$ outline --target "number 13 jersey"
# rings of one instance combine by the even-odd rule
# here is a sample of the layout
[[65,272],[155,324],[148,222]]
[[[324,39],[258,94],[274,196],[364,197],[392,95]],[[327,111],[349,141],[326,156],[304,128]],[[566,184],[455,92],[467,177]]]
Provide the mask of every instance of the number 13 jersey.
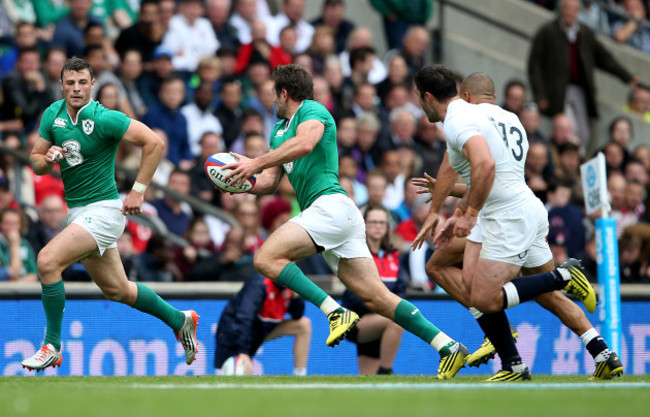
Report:
[[481,135],[486,140],[495,163],[495,176],[493,185],[482,209],[483,215],[488,215],[512,208],[536,198],[525,181],[525,162],[529,146],[525,130],[515,114],[507,111],[494,104],[484,103],[476,105],[460,99],[451,102],[448,107],[443,126],[447,142],[447,148],[451,166],[461,177],[467,185],[471,187],[471,167],[469,162],[463,154],[463,146],[471,137]]
[[76,120],[72,119],[67,111],[65,100],[59,100],[46,109],[41,120],[39,131],[40,136],[53,144],[67,150],[63,160],[59,161],[65,192],[65,198],[69,207],[83,206],[97,201],[118,199],[119,196],[115,180],[115,161],[118,145],[130,123],[130,119],[121,112],[109,110],[92,100],[78,111]]

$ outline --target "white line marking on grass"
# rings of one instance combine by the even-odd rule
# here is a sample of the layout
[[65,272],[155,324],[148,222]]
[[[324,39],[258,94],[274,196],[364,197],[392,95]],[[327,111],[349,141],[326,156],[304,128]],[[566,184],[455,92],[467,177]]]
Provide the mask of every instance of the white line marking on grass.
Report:
[[593,383],[514,383],[494,384],[482,383],[472,384],[466,383],[450,384],[436,383],[414,384],[403,383],[361,384],[339,384],[317,383],[293,384],[262,384],[248,383],[244,384],[226,383],[209,384],[205,383],[193,384],[133,384],[129,387],[140,389],[203,389],[207,390],[226,389],[282,389],[293,390],[316,389],[348,390],[352,389],[367,390],[433,390],[500,389],[533,390],[551,389],[555,390],[578,389],[646,389],[650,388],[650,382],[637,382],[603,383],[595,382]]

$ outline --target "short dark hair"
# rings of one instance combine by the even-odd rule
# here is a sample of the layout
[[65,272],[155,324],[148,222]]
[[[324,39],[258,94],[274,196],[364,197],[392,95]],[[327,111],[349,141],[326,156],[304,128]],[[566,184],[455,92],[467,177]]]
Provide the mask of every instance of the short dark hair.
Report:
[[282,90],[286,90],[290,98],[295,101],[312,100],[314,96],[313,89],[313,80],[311,74],[301,66],[292,64],[278,66],[273,70],[272,77],[274,84],[276,95],[280,94]]
[[524,82],[518,79],[512,79],[506,83],[504,90],[504,95],[507,95],[508,92],[511,88],[516,87],[520,87],[525,90],[526,90],[526,86],[525,86]]
[[74,56],[66,61],[61,71],[60,78],[62,80],[64,71],[71,71],[80,72],[84,70],[88,70],[92,79],[90,80],[94,79],[94,73],[92,68],[89,63],[85,60]]
[[101,23],[95,22],[89,22],[86,27],[85,27],[83,32],[85,37],[92,29],[97,28],[103,29],[101,30],[105,32],[104,33],[105,36],[106,32],[103,25]]
[[430,65],[421,69],[416,73],[414,81],[421,97],[427,92],[433,95],[436,100],[440,102],[444,102],[452,98],[458,94],[456,83],[456,76],[450,69],[442,65]]
[[358,61],[365,61],[368,55],[375,55],[375,49],[369,46],[361,46],[352,49],[349,54],[349,65],[352,70]]
[[39,54],[39,51],[37,47],[35,46],[29,46],[20,48],[19,47],[18,54],[19,59],[23,54],[30,53],[34,53]]
[[567,152],[579,152],[579,146],[576,144],[571,142],[567,142],[562,144],[557,147],[557,151],[558,155],[561,155]]
[[96,51],[104,51],[104,46],[100,44],[89,44],[84,48],[83,53],[83,57],[86,58],[90,56],[90,54]]
[[621,116],[614,118],[609,125],[608,130],[609,135],[611,136],[613,132],[615,127],[619,122],[623,122],[627,123],[630,129],[630,135],[632,138],[633,134],[633,125],[631,119],[625,116]]

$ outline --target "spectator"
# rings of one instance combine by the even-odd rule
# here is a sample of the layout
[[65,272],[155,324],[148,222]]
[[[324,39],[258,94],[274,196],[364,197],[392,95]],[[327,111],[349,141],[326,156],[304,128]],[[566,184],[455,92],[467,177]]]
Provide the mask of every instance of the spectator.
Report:
[[18,54],[16,68],[5,77],[2,85],[4,101],[1,113],[5,120],[20,119],[25,131],[29,132],[34,129],[41,114],[53,100],[50,90],[47,85],[45,76],[40,68],[39,51],[34,47],[21,49]]
[[405,177],[401,172],[400,153],[396,150],[387,150],[383,155],[380,167],[381,172],[385,177],[387,181],[385,194],[382,200],[383,206],[392,211],[397,209],[402,203],[404,199],[404,191]]
[[346,114],[350,113],[350,98],[353,93],[348,85],[347,87],[344,82],[344,77],[342,73],[341,63],[338,57],[332,56],[325,60],[324,67],[323,76],[328,83],[334,104],[334,107],[338,110],[340,114]]
[[607,183],[608,191],[610,198],[611,210],[610,215],[616,222],[617,239],[621,237],[626,227],[627,227],[638,222],[638,216],[634,211],[630,211],[626,205],[626,194],[627,182],[621,173],[613,173],[608,179]]
[[253,264],[253,257],[251,253],[247,251],[245,243],[245,232],[241,227],[235,226],[230,229],[227,233],[221,250],[215,255],[197,264],[190,272],[187,279],[190,281],[217,281],[242,282],[247,280],[257,273]]
[[219,120],[223,128],[223,137],[226,148],[230,148],[239,134],[240,126],[243,116],[243,110],[240,105],[242,98],[242,84],[237,80],[232,80],[223,82],[221,94],[221,104],[215,109],[215,114]]
[[578,146],[580,141],[574,133],[573,123],[569,117],[564,113],[560,113],[553,118],[553,122],[550,140],[550,145],[551,163],[554,168],[558,163],[558,149],[559,147],[569,143]]
[[43,28],[50,27],[56,24],[69,13],[69,2],[61,2],[57,0],[41,0],[32,2],[36,13],[38,27]]
[[270,45],[277,46],[280,42],[280,31],[287,26],[291,26],[295,28],[297,35],[297,41],[293,53],[298,54],[306,52],[310,45],[314,34],[314,27],[303,19],[305,0],[283,0],[282,5],[282,11],[273,17],[266,19],[267,31],[267,39]]
[[[260,20],[254,20],[251,25],[251,42],[241,45],[237,56],[237,60],[235,68],[235,72],[240,75],[248,68],[250,64],[262,61],[267,65],[270,65],[269,62],[272,56],[272,47],[267,40],[267,31],[265,23]],[[281,52],[282,56],[285,56],[284,52]]]
[[428,0],[421,0],[406,2],[398,0],[371,0],[370,3],[382,16],[384,24],[384,30],[389,49],[394,49],[399,47],[409,28],[413,25],[422,25],[427,22],[433,10],[433,2]]
[[630,18],[626,20],[620,20],[613,25],[612,30],[612,36],[617,42],[626,44],[647,54],[650,54],[650,29],[639,22],[643,22],[647,24],[645,7],[641,0],[623,0],[625,14]]
[[[349,77],[351,72],[350,61],[350,57],[349,53],[354,49],[360,47],[373,47],[373,35],[369,28],[358,27],[349,36],[346,50],[340,53],[339,56],[343,77]],[[371,84],[376,85],[385,79],[387,75],[387,71],[385,65],[378,57],[374,57],[371,69],[368,75],[368,80]]]
[[[403,329],[398,325],[387,318],[372,312],[347,288],[343,295],[341,305],[357,313],[360,317],[358,324],[346,338],[357,345],[357,350],[359,373],[363,375],[374,374],[392,374],[394,360],[400,345]],[[389,212],[382,206],[369,206],[364,215],[366,226],[366,241],[384,284],[395,294],[401,297],[405,296],[406,280],[399,266],[399,253],[390,242],[391,228]]]
[[211,202],[215,197],[214,183],[206,176],[204,166],[207,159],[212,155],[224,151],[223,142],[220,134],[213,132],[205,132],[202,136],[199,142],[200,152],[199,156],[195,160],[195,162],[189,173],[191,180],[191,194],[206,201]]
[[239,129],[239,135],[231,145],[229,149],[231,151],[240,154],[244,152],[244,147],[246,139],[250,134],[262,135],[264,131],[264,127],[261,115],[252,109],[247,109],[243,111]]
[[164,36],[162,43],[173,52],[172,62],[174,69],[188,78],[191,73],[195,71],[201,58],[213,55],[219,47],[219,43],[208,19],[202,17],[204,10],[203,2],[199,0],[182,0],[179,6],[179,13],[170,18],[169,27]]
[[220,45],[238,49],[239,45],[237,30],[229,21],[231,6],[231,0],[208,0],[206,8],[206,16],[210,22],[214,32]]
[[[226,305],[217,326],[215,360],[214,365],[220,375],[233,375],[234,369],[227,370],[223,365],[228,358],[236,358],[237,366],[244,370],[244,375],[254,375],[254,368],[252,359],[264,342],[285,336],[294,336],[293,351],[294,376],[303,376],[307,374],[307,365],[312,329],[310,319],[304,316],[305,305],[304,300],[285,287],[256,273],[248,279],[240,290]],[[291,318],[284,318],[288,313]]]
[[[170,232],[182,237],[188,230],[191,220],[191,210],[184,206],[182,201],[168,194],[166,194],[162,199],[154,200],[151,204],[157,210],[157,215],[162,221]],[[176,169],[170,175],[167,187],[171,190],[184,195],[190,194],[190,177],[187,172]]]
[[389,62],[390,57],[399,54],[405,59],[409,72],[409,77],[414,77],[417,71],[425,65],[425,54],[430,41],[430,35],[424,26],[414,25],[407,30],[401,42],[401,47],[392,49],[387,52],[385,62]]
[[594,71],[596,67],[611,73],[625,82],[635,85],[640,81],[637,77],[633,77],[605,48],[598,40],[593,30],[576,20],[580,9],[580,0],[564,0],[560,6],[560,17],[542,26],[534,37],[528,63],[528,74],[534,98],[543,114],[552,117],[568,109],[575,123],[577,135],[580,139],[581,147],[587,150],[589,155],[597,144],[595,129],[590,129],[590,122],[598,117]]
[[95,44],[103,46],[105,53],[106,59],[109,65],[109,68],[112,70],[118,66],[121,58],[115,50],[112,40],[106,37],[105,31],[102,25],[93,23],[89,23],[84,30],[84,42],[86,46]]
[[370,113],[374,115],[378,115],[378,110],[376,106],[376,89],[372,84],[366,83],[362,83],[354,86],[354,93],[351,106],[351,113],[357,118],[366,113]]
[[243,155],[252,159],[262,155],[268,152],[269,145],[266,139],[261,134],[254,132],[249,132],[244,138]]
[[229,22],[237,31],[238,40],[241,45],[252,43],[252,23],[256,18],[257,8],[257,4],[256,0],[235,0],[235,6],[234,11],[231,16]]
[[[414,290],[427,291],[431,290],[433,285],[430,281],[426,272],[425,268],[427,261],[433,253],[434,248],[429,236],[419,249],[406,251],[400,261],[400,267],[405,275],[409,288]],[[429,196],[423,194],[418,196],[413,203],[412,216],[406,220],[399,223],[395,230],[396,234],[401,238],[405,246],[410,245],[417,235],[417,231],[421,229],[422,224],[427,217],[429,206],[426,202]]]
[[310,47],[309,47],[308,52],[312,58],[315,74],[323,74],[324,64],[327,58],[334,55],[335,49],[335,44],[334,33],[330,27],[322,25],[316,27]]
[[251,253],[256,253],[264,241],[260,232],[260,219],[258,206],[255,201],[247,200],[240,200],[235,207],[234,215],[240,226],[243,228],[245,235],[244,241],[245,241],[246,250]]
[[138,81],[143,72],[143,68],[142,57],[140,51],[132,49],[127,49],[121,56],[121,61],[119,71],[119,77],[122,87],[126,94],[126,97],[137,118],[142,118],[147,111],[147,107],[143,99],[140,94],[138,87]]
[[504,90],[504,102],[501,106],[502,108],[515,114],[520,117],[526,100],[526,87],[524,83],[517,79],[512,79],[506,83]]
[[58,195],[52,194],[43,198],[38,209],[38,221],[30,224],[27,233],[26,238],[35,254],[39,253],[41,249],[61,231],[64,226],[66,218],[66,206],[64,200]]
[[145,105],[150,109],[160,103],[159,98],[159,94],[163,81],[173,76],[174,71],[171,59],[174,53],[160,44],[154,51],[151,66],[152,70],[145,72],[138,82],[138,86],[140,95],[144,101]]
[[42,47],[38,41],[36,28],[33,23],[22,21],[16,24],[15,29],[15,44],[10,50],[3,50],[3,54],[0,58],[0,75],[2,77],[13,69],[17,61],[19,50],[26,48],[32,48],[36,47],[40,54]]
[[343,0],[325,0],[323,4],[322,15],[310,23],[315,27],[323,25],[327,26],[332,29],[335,40],[335,53],[340,54],[345,48],[346,41],[350,35],[354,28],[354,24],[344,18],[345,16],[345,8]]
[[202,217],[194,217],[191,222],[185,237],[188,243],[187,247],[175,247],[175,263],[180,272],[181,280],[185,280],[189,274],[190,270],[198,263],[210,257],[215,256],[218,249],[210,237],[208,225]]
[[643,144],[638,145],[634,152],[634,158],[642,163],[648,172],[650,172],[650,146]]
[[337,124],[337,142],[339,153],[339,155],[343,155],[351,152],[351,151],[357,144],[357,120],[351,116],[347,116],[340,119]]
[[[365,182],[366,173],[379,166],[382,155],[381,149],[377,144],[377,138],[381,127],[378,118],[373,114],[369,112],[361,115],[357,119],[357,147],[350,152],[358,162],[359,168],[358,181]],[[376,204],[382,204],[380,199]]]
[[214,100],[214,94],[212,84],[206,81],[202,81],[194,92],[194,100],[182,107],[180,111],[185,117],[187,121],[187,135],[190,149],[193,159],[199,156],[201,152],[200,140],[206,132],[213,132],[221,136],[223,129],[221,123],[213,113],[212,104]]
[[358,168],[356,161],[352,155],[342,153],[339,159],[339,177],[343,179],[348,179],[354,196],[354,200],[358,207],[363,206],[367,203],[368,197],[368,192],[365,184],[361,183],[357,178]]
[[116,85],[109,83],[105,83],[97,90],[95,99],[101,104],[105,107],[110,110],[114,110],[123,111],[120,101],[119,96],[119,91]]
[[624,176],[629,183],[631,181],[640,183],[643,187],[647,187],[649,183],[650,179],[650,173],[645,168],[642,162],[631,158],[625,166]]
[[127,227],[123,234],[117,239],[117,248],[127,277],[129,281],[137,281],[138,263],[138,254],[133,244],[133,239],[131,233]]
[[[33,176],[33,170],[31,166],[23,163],[8,153],[0,153],[0,175],[7,180],[10,188],[13,193],[13,197],[22,204],[31,205],[35,205],[35,196]],[[22,150],[20,137],[15,132],[4,136],[4,143],[5,147],[18,151]]]
[[28,241],[22,237],[22,231],[25,227],[25,215],[20,211],[15,209],[5,208],[0,211],[0,266],[0,280],[9,281],[34,282],[38,281],[38,273],[36,265],[36,257],[34,252]]
[[579,21],[589,27],[596,32],[607,36],[611,36],[611,27],[609,21],[609,13],[603,6],[603,5],[596,1],[582,1],[583,7],[578,16]]
[[422,160],[422,172],[425,172],[434,177],[436,177],[446,149],[446,144],[444,135],[442,131],[441,124],[429,122],[427,115],[422,115],[418,120],[417,128],[414,140],[414,149]]
[[605,163],[607,171],[608,176],[615,172],[619,174],[624,174],[624,149],[619,143],[611,141],[607,143],[603,149],[603,151],[605,158]]
[[151,237],[147,243],[146,250],[138,256],[137,267],[137,280],[143,282],[171,282],[183,279],[180,272],[174,261],[174,250],[171,241],[165,235],[156,234]]
[[391,57],[388,61],[388,75],[386,79],[377,85],[378,94],[382,102],[386,103],[386,97],[391,88],[392,87],[398,85],[409,85],[410,83],[409,70],[405,58],[398,54]]
[[545,144],[541,142],[531,142],[529,146],[529,150],[527,154],[525,166],[525,177],[528,185],[538,198],[544,202],[546,202],[546,194],[550,178],[546,169],[549,162],[549,157],[547,148]]
[[273,81],[269,79],[258,85],[256,90],[257,94],[249,100],[249,108],[250,108],[256,111],[261,115],[264,127],[263,137],[269,138],[275,125],[280,120],[276,117],[273,89]]
[[361,46],[350,50],[349,58],[350,74],[345,81],[348,85],[354,88],[365,84],[369,84],[368,80],[370,72],[371,71],[376,54],[374,48],[369,46]]
[[539,129],[541,118],[537,105],[533,102],[525,103],[519,116],[521,122],[526,132],[529,143],[537,142],[541,142],[548,145],[548,139],[543,135]]
[[554,166],[554,174],[553,178],[565,181],[571,184],[572,202],[582,206],[583,193],[581,181],[580,166],[581,161],[578,146],[572,143],[565,143],[557,148],[558,150],[558,162]]
[[314,93],[314,100],[324,105],[330,113],[334,119],[336,121],[340,120],[341,114],[335,106],[335,102],[328,84],[324,77],[318,76],[313,77]]
[[67,58],[65,52],[62,48],[54,47],[49,47],[46,51],[43,63],[43,67],[46,83],[50,92],[50,96],[55,100],[63,99],[63,95],[60,83],[61,78],[60,73]]
[[160,90],[159,97],[161,103],[150,108],[143,118],[143,122],[151,128],[158,128],[164,131],[168,139],[168,159],[177,166],[187,170],[191,166],[192,154],[188,137],[187,119],[179,109],[184,100],[185,94],[185,83],[181,78],[173,76],[164,80]]
[[567,181],[558,180],[550,183],[548,188],[547,197],[547,209],[549,213],[549,223],[554,226],[566,231],[564,243],[569,257],[575,257],[584,249],[586,232],[583,222],[584,215],[578,206],[571,203],[573,184]]
[[642,118],[647,122],[650,122],[650,90],[640,87],[636,87],[631,90],[628,99],[627,104],[624,109],[630,113],[635,114]]
[[138,21],[128,28],[122,30],[115,42],[115,49],[120,56],[124,56],[127,50],[133,49],[141,52],[143,63],[148,70],[154,58],[154,50],[161,43],[164,32],[161,18],[160,3],[156,0],[142,0],[140,7],[140,11]]
[[641,254],[642,240],[638,237],[630,234],[624,234],[619,241],[619,254],[620,264],[619,268],[620,274],[620,283],[646,283],[650,281],[646,275],[644,274],[642,269]]
[[569,257],[567,249],[567,232],[565,228],[560,226],[551,226],[548,235],[547,239],[549,246],[551,252],[553,256],[553,259],[556,265],[560,265],[567,261]]
[[159,0],[160,12],[160,22],[162,27],[162,31],[163,35],[169,30],[169,26],[171,19],[176,13],[177,5],[175,0]]
[[367,188],[368,198],[366,205],[361,207],[362,212],[369,206],[381,206],[386,193],[387,182],[386,178],[379,169],[375,169],[368,172],[365,178],[365,184]]
[[68,15],[57,23],[52,42],[52,44],[65,49],[68,57],[77,56],[82,56],[85,47],[84,38],[84,31],[87,25],[91,23],[102,25],[100,20],[90,15],[90,11],[92,4],[92,0],[70,0],[70,11]]

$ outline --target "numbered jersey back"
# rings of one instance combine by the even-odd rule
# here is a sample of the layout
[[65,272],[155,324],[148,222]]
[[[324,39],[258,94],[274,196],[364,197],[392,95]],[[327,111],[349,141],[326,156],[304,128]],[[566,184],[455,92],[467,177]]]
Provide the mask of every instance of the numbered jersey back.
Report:
[[471,185],[471,166],[462,153],[463,147],[471,137],[479,135],[485,138],[495,163],[495,177],[493,185],[484,206],[484,212],[491,212],[515,206],[523,199],[535,197],[525,182],[525,161],[529,146],[525,130],[516,115],[503,109],[496,105],[485,103],[477,105],[471,104],[461,100],[455,100],[450,104],[444,123],[444,130],[447,137],[450,163],[466,182]]

